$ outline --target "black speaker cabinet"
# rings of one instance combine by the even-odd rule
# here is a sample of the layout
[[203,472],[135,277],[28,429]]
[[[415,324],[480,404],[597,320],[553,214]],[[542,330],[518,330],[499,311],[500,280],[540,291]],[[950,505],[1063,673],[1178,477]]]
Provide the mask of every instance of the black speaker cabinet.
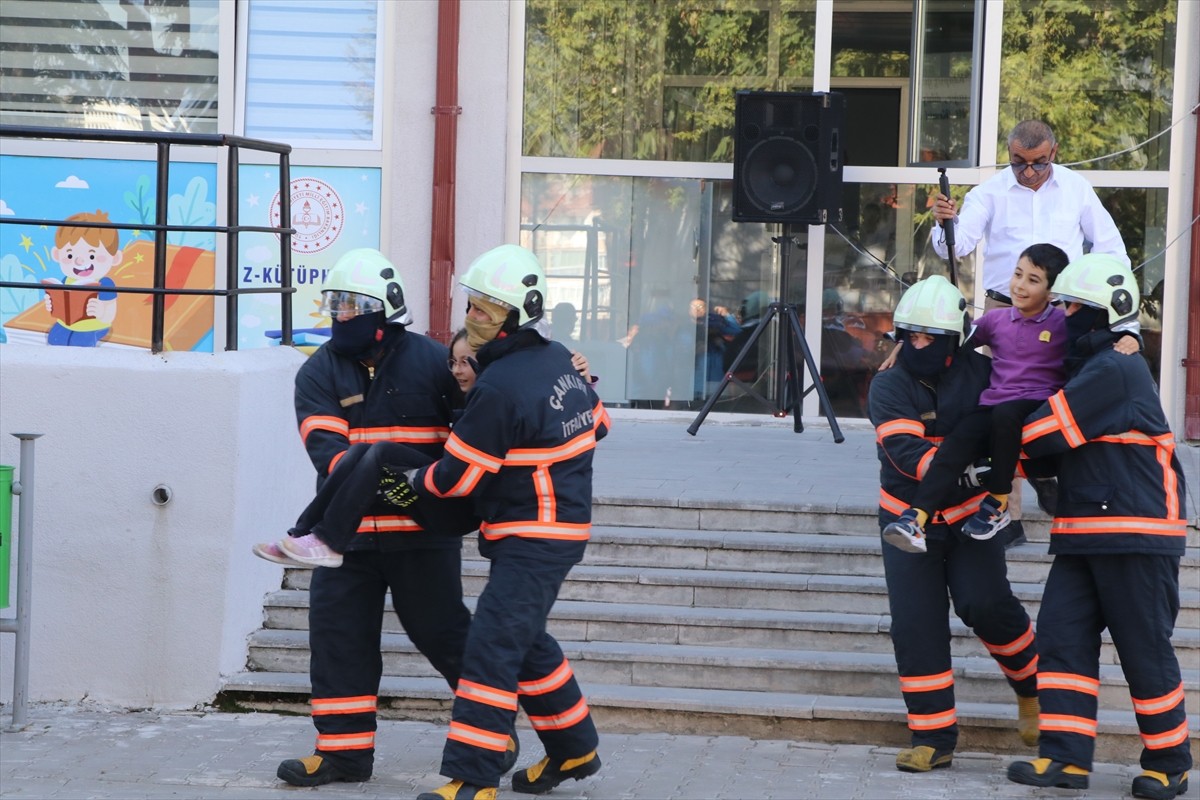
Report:
[[845,116],[845,97],[839,93],[816,92],[810,93],[737,91],[735,107],[734,156],[732,218],[735,222],[765,222],[821,224],[842,221],[842,132]]

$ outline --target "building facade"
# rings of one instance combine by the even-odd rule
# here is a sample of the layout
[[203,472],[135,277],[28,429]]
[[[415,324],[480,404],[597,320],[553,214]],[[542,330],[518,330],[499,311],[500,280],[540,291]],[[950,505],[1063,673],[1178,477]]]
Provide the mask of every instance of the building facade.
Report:
[[[335,237],[327,224],[293,255],[304,275],[318,277],[345,247],[378,245],[400,265],[419,326],[438,329],[448,272],[499,241],[516,241],[535,249],[547,267],[554,334],[589,356],[605,403],[653,408],[699,408],[729,368],[771,401],[780,369],[773,330],[735,366],[742,343],[773,300],[794,304],[836,415],[862,418],[869,378],[889,348],[890,312],[907,282],[948,268],[929,247],[930,201],[944,163],[955,198],[1007,166],[1004,136],[1022,118],[1045,119],[1059,135],[1058,163],[1072,164],[1090,180],[1120,228],[1140,282],[1143,338],[1174,429],[1183,436],[1187,407],[1189,311],[1200,291],[1192,266],[1197,98],[1200,94],[1200,5],[1189,0],[706,0],[460,0],[456,29],[448,31],[437,0],[146,0],[7,0],[0,8],[0,123],[237,134],[292,144],[292,176],[316,182],[293,190],[293,215],[311,191],[311,217],[294,218],[298,233],[345,214]],[[845,97],[840,212],[821,225],[734,222],[735,91],[838,92]],[[0,212],[21,215],[24,185],[9,178],[32,159],[85,159],[90,165],[149,158],[135,148],[5,139]],[[37,271],[23,242],[38,236],[0,225],[0,279]],[[458,129],[450,178],[435,176],[439,116],[453,115]],[[250,239],[233,255],[249,281],[272,280],[264,244]],[[250,306],[238,337],[242,348],[264,345],[271,311]],[[738,384],[722,391],[715,411],[764,411]],[[956,265],[968,300],[983,307],[972,257]],[[272,207],[266,195],[248,190],[236,199],[243,220]],[[315,278],[298,294],[297,327],[309,325]],[[222,349],[220,326],[187,347]],[[33,300],[0,304],[4,325]],[[808,394],[803,413],[820,414],[816,394]],[[217,264],[228,255],[219,239],[210,244]],[[455,52],[457,69],[447,83],[446,53]],[[454,325],[461,319],[461,297],[452,292]],[[326,208],[318,183],[340,199]],[[211,185],[221,185],[223,164],[216,162]],[[82,192],[68,202],[92,210]]]

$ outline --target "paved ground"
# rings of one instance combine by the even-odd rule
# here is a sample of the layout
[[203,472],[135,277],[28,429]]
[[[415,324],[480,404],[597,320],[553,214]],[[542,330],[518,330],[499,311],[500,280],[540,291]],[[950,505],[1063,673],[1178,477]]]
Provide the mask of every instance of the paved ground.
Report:
[[[290,788],[274,779],[278,761],[307,753],[313,737],[307,718],[274,715],[197,712],[110,711],[85,705],[36,705],[31,708],[29,725],[24,731],[0,733],[0,798],[108,798],[119,800],[210,798],[258,800],[304,796],[335,798],[408,798],[444,782],[437,774],[445,728],[427,723],[382,721],[377,741],[379,752],[373,780],[362,784],[335,784],[315,790]],[[1088,792],[1057,790],[1042,793],[1008,782],[1002,773],[1009,758],[960,752],[951,768],[921,775],[904,774],[894,770],[895,749],[731,737],[650,734],[625,735],[602,732],[603,771],[586,781],[563,784],[546,798],[609,800],[747,800],[751,798],[839,800],[845,798],[876,800],[1063,797],[1124,798],[1136,770],[1129,766],[1098,765]],[[523,729],[522,766],[540,757],[532,732]],[[508,800],[527,796],[510,792],[506,779],[499,796]]]
[[[295,798],[297,790],[278,783],[273,776],[279,760],[310,753],[313,732],[307,718],[261,714],[131,711],[82,705],[33,705],[26,730],[0,733],[0,798]],[[760,504],[861,507],[875,503],[877,474],[872,431],[862,423],[844,421],[846,443],[835,444],[823,420],[806,421],[805,433],[793,434],[790,421],[726,415],[710,417],[694,438],[684,431],[695,414],[642,415],[618,410],[612,436],[597,451],[596,496],[636,496],[668,506],[703,499]],[[960,752],[952,769],[911,776],[894,770],[895,749],[807,742],[657,734],[602,734],[603,772],[585,782],[562,785],[550,798],[725,800],[749,798],[865,798],[1033,798],[1038,793],[1004,779],[1005,757]],[[378,738],[379,756],[374,779],[364,784],[340,784],[319,789],[323,797],[407,798],[443,782],[437,775],[444,730],[439,724],[383,721]],[[1130,765],[1098,765],[1089,792],[1054,790],[1040,796],[1126,798],[1137,754],[1130,753]],[[1189,518],[1196,520],[1200,449],[1180,447],[1189,482]],[[540,757],[533,734],[524,730],[525,765]],[[6,708],[0,722],[7,727],[12,708]],[[1200,779],[1189,796],[1200,797]],[[502,798],[522,797],[504,789]]]

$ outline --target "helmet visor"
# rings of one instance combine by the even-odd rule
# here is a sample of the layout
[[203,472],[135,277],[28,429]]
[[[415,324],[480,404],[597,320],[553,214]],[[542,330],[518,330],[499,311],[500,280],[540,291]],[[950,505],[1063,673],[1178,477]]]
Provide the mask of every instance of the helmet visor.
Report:
[[382,300],[362,294],[341,290],[331,290],[322,292],[322,302],[320,308],[320,313],[333,319],[344,321],[362,315],[381,312],[385,309]]
[[463,288],[468,298],[468,301],[478,300],[495,305],[497,305],[507,310],[512,310],[516,307],[507,302],[488,295],[469,287],[464,286]]

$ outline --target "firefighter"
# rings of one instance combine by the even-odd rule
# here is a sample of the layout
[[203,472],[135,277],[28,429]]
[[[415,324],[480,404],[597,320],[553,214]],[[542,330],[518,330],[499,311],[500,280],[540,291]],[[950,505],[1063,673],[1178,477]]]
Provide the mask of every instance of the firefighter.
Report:
[[[965,480],[945,506],[932,515],[926,529],[927,553],[912,553],[887,545],[882,550],[891,616],[891,633],[902,694],[907,708],[912,747],[900,751],[895,762],[899,771],[922,772],[951,765],[958,737],[950,643],[949,600],[962,621],[974,631],[997,662],[1018,699],[1018,731],[1025,745],[1036,744],[1038,708],[1036,685],[1037,658],[1032,623],[1007,581],[1003,542],[998,539],[974,541],[961,534],[962,523],[976,511],[985,493],[975,480]],[[905,344],[899,351],[899,368],[876,374],[869,391],[869,414],[877,435],[877,453],[881,466],[880,531],[911,505],[920,481],[937,451],[937,441],[977,406],[979,396],[989,383],[990,360],[961,343],[968,323],[963,295],[942,276],[931,276],[907,289],[893,315],[897,338]]]
[[[311,579],[309,619],[313,721],[317,731],[315,752],[308,757],[282,761],[277,776],[291,785],[312,786],[338,781],[365,781],[372,776],[377,698],[382,670],[380,640],[386,594],[390,589],[396,614],[411,641],[453,688],[459,680],[470,615],[461,598],[461,537],[423,529],[413,518],[380,499],[362,516],[340,568],[317,567]],[[451,409],[459,389],[446,368],[447,347],[405,329],[413,321],[405,305],[403,285],[393,265],[376,249],[355,249],[338,259],[323,288],[323,309],[333,317],[331,341],[316,351],[298,371],[295,383],[295,405],[302,441],[318,474],[318,489],[336,469],[353,469],[354,458],[345,458],[353,445],[356,456],[373,441],[405,443],[431,461],[441,456],[450,432]]]
[[478,348],[479,375],[439,462],[407,473],[419,497],[472,497],[482,519],[479,550],[491,563],[488,583],[479,597],[469,635],[440,772],[452,780],[435,791],[420,794],[421,800],[492,800],[502,774],[506,741],[520,704],[545,747],[546,758],[513,776],[514,791],[541,794],[568,779],[580,780],[599,771],[598,736],[584,697],[558,643],[546,630],[547,618],[564,578],[584,553],[590,533],[593,449],[608,430],[608,416],[591,386],[574,368],[569,350],[545,337],[545,274],[532,252],[514,245],[504,245],[484,253],[472,263],[461,282],[468,296],[468,345]]
[[1144,772],[1132,780],[1133,796],[1165,800],[1186,793],[1191,763],[1181,670],[1170,640],[1180,605],[1178,572],[1186,541],[1184,477],[1150,370],[1143,359],[1117,355],[1110,345],[1138,322],[1139,293],[1134,275],[1121,259],[1093,252],[1074,260],[1055,281],[1054,292],[1066,304],[1068,344],[1067,385],[1027,418],[1022,443],[1027,456],[1059,455],[1059,500],[1051,531],[1050,553],[1055,555],[1044,591],[1037,627],[1041,660],[1037,684],[1042,703],[1038,759],[1010,764],[1007,775],[1013,782],[1042,787],[1087,788],[1097,732],[1101,632],[1108,628],[1129,688],[1143,746],[1140,762]]

